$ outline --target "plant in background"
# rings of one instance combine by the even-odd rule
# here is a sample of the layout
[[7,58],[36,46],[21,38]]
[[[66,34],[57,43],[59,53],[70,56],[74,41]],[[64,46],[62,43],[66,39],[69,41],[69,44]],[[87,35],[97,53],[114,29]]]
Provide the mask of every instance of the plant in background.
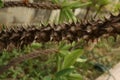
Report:
[[120,3],[117,3],[115,6],[114,12],[119,12],[120,10]]
[[74,42],[71,44],[65,44],[63,41],[61,44],[60,42],[59,48],[59,52],[60,53],[56,54],[55,58],[56,56],[56,65],[57,63],[56,68],[57,68],[56,72],[53,72],[55,73],[45,77],[44,78],[43,80],[49,80],[47,79],[52,80],[74,80],[72,79],[77,80],[82,80],[82,76],[78,73],[75,66],[73,65],[78,61],[76,60],[82,61],[82,59],[80,59],[80,57],[83,53],[83,50],[81,49],[70,50],[70,48],[71,48],[76,45],[75,44]]
[[87,18],[91,10],[92,12],[93,10],[92,14],[94,12],[96,13],[92,15],[94,19],[95,18],[96,18],[99,13],[100,15],[101,10],[104,9],[105,6],[109,4],[110,4],[110,0],[89,0],[85,1],[83,0],[81,1],[86,3],[88,1],[92,3],[86,6],[86,10],[87,10],[85,14],[84,19],[89,19]]
[[62,0],[64,1],[58,0],[52,0],[53,3],[61,5],[62,9],[60,10],[59,23],[62,23],[66,21],[67,22],[71,21],[69,22],[73,21],[71,22],[76,22],[77,20],[77,19],[74,14],[73,11],[74,10],[78,8],[86,6],[91,4],[91,2],[82,3],[79,1],[70,1],[69,3],[69,0]]
[[97,10],[96,15],[95,13],[94,18],[96,17],[99,12],[100,12],[102,8],[110,3],[110,1],[108,0],[97,0],[96,3],[93,2],[96,2],[94,0],[90,0],[93,1],[91,2],[95,4],[96,4]]
[[2,0],[0,0],[0,7],[3,7],[3,3]]

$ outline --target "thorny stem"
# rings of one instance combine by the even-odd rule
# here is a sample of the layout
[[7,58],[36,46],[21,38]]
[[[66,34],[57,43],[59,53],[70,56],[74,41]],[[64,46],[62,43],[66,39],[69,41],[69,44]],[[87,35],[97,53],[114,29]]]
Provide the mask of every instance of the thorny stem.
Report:
[[83,39],[88,42],[88,41],[92,40],[91,41],[97,40],[97,39],[102,36],[105,37],[111,36],[116,37],[116,35],[120,34],[120,14],[116,16],[112,15],[111,16],[109,19],[105,19],[105,21],[97,20],[98,21],[93,20],[90,22],[91,21],[85,22],[70,23],[66,23],[55,25],[57,24],[49,25],[51,24],[46,25],[46,26],[42,24],[37,26],[38,25],[30,25],[26,26],[22,25],[18,26],[17,25],[11,26],[13,28],[9,28],[11,27],[9,25],[7,29],[6,26],[0,33],[0,50],[1,50],[9,48],[21,48],[25,46],[25,45],[29,45],[33,42],[38,42],[38,43],[42,42],[45,43],[51,41],[58,42],[63,40],[67,40],[68,42],[79,41],[81,39]]
[[87,7],[87,10],[84,17],[84,20],[86,20],[88,16],[90,9],[90,7]]

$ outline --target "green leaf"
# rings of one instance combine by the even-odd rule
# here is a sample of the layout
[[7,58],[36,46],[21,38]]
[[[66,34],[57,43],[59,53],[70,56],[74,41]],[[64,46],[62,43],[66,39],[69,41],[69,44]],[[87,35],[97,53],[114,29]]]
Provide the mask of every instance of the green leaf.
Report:
[[64,9],[64,13],[66,14],[64,14],[67,21],[71,20],[71,19],[73,15],[72,16],[68,13],[69,9]]
[[75,70],[72,68],[66,68],[68,69],[64,69],[56,73],[55,76],[58,77],[64,76],[69,74]]
[[57,60],[57,71],[60,71],[61,70],[62,60],[61,62],[62,59],[59,55],[59,54],[55,57],[57,58],[56,62]]
[[52,0],[53,3],[59,3],[59,0]]
[[65,57],[63,63],[62,69],[68,68],[73,65],[80,56],[82,53],[83,55],[83,50],[79,49],[75,50],[71,52],[69,52],[71,53],[66,56]]
[[98,0],[98,4],[100,5],[104,5],[102,6],[109,4],[111,2],[107,0]]
[[78,58],[76,61],[80,63],[82,62],[86,62],[88,60],[86,59]]
[[65,21],[65,15],[63,14],[65,14],[63,9],[61,9],[59,19],[59,23],[61,23]]
[[59,23],[62,23],[66,21],[69,22],[67,21],[72,21],[76,22],[77,20],[75,16],[74,15],[74,14],[71,9],[75,9],[81,7],[91,4],[91,2],[83,3],[82,3],[79,1],[72,1],[68,2],[67,0],[59,1],[61,0],[52,0],[53,3],[56,3],[61,5],[62,7],[61,12],[60,10]]
[[69,3],[68,2],[63,4],[62,5],[63,8],[67,8],[74,9],[86,6],[92,3],[90,2],[82,3],[79,1],[73,1]]
[[67,80],[83,80],[82,76],[79,74],[70,74],[68,77],[70,78]]
[[62,42],[63,43],[60,43],[59,49],[62,50],[66,50],[70,49],[72,45],[70,44],[66,44]]
[[52,80],[51,76],[46,76],[42,79],[45,80]]
[[31,47],[33,47],[35,49],[42,47],[42,44],[38,43],[32,43]]
[[71,20],[75,22],[77,21],[77,19],[72,11],[73,10],[68,9],[67,11],[70,17],[70,21]]
[[69,51],[67,50],[60,50],[59,53],[64,56],[68,55],[69,53]]

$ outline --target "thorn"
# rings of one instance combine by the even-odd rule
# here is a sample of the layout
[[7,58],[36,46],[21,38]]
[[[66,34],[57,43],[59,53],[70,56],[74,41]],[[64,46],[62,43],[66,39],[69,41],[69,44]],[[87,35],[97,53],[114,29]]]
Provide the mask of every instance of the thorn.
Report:
[[110,21],[109,20],[108,18],[104,16],[104,20],[106,21]]
[[93,17],[90,18],[91,21],[95,21]]
[[110,12],[109,15],[110,13],[110,18],[116,17]]
[[80,22],[82,26],[83,24],[83,20],[81,18]]
[[117,35],[116,34],[113,36],[114,38],[115,43],[117,40]]

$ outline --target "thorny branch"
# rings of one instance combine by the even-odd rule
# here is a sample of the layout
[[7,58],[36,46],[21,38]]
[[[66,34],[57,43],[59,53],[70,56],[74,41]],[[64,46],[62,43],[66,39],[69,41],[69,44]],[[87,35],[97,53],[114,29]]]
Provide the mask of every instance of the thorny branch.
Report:
[[47,9],[51,10],[56,9],[61,9],[61,6],[57,4],[47,3],[26,3],[18,1],[6,1],[8,2],[4,2],[4,4],[2,8],[15,7],[25,7],[30,8],[43,9]]
[[[116,35],[119,34],[120,34],[120,14],[116,16],[110,15],[112,16],[108,19],[104,18],[106,19],[104,21],[100,20],[93,20],[84,22],[70,23],[58,24],[57,26],[56,24],[52,25],[49,24],[46,26],[42,24],[40,25],[30,25],[26,26],[22,25],[6,26],[4,25],[5,28],[0,32],[0,50],[11,48],[11,47],[16,48],[21,48],[26,45],[30,45],[33,41],[36,42],[43,42],[43,43],[51,41],[56,41],[58,42],[62,40],[66,40],[70,42],[75,41],[79,41],[79,39],[83,39],[87,41],[92,40],[98,39],[99,37],[104,36],[112,36],[116,38]],[[10,28],[11,27],[13,28]]]
[[2,74],[11,67],[13,67],[18,64],[26,60],[32,59],[37,57],[41,55],[42,54],[47,55],[53,53],[57,53],[58,52],[57,49],[48,49],[44,50],[38,49],[40,50],[36,50],[28,54],[23,55],[13,59],[6,65],[0,67],[0,76]]

